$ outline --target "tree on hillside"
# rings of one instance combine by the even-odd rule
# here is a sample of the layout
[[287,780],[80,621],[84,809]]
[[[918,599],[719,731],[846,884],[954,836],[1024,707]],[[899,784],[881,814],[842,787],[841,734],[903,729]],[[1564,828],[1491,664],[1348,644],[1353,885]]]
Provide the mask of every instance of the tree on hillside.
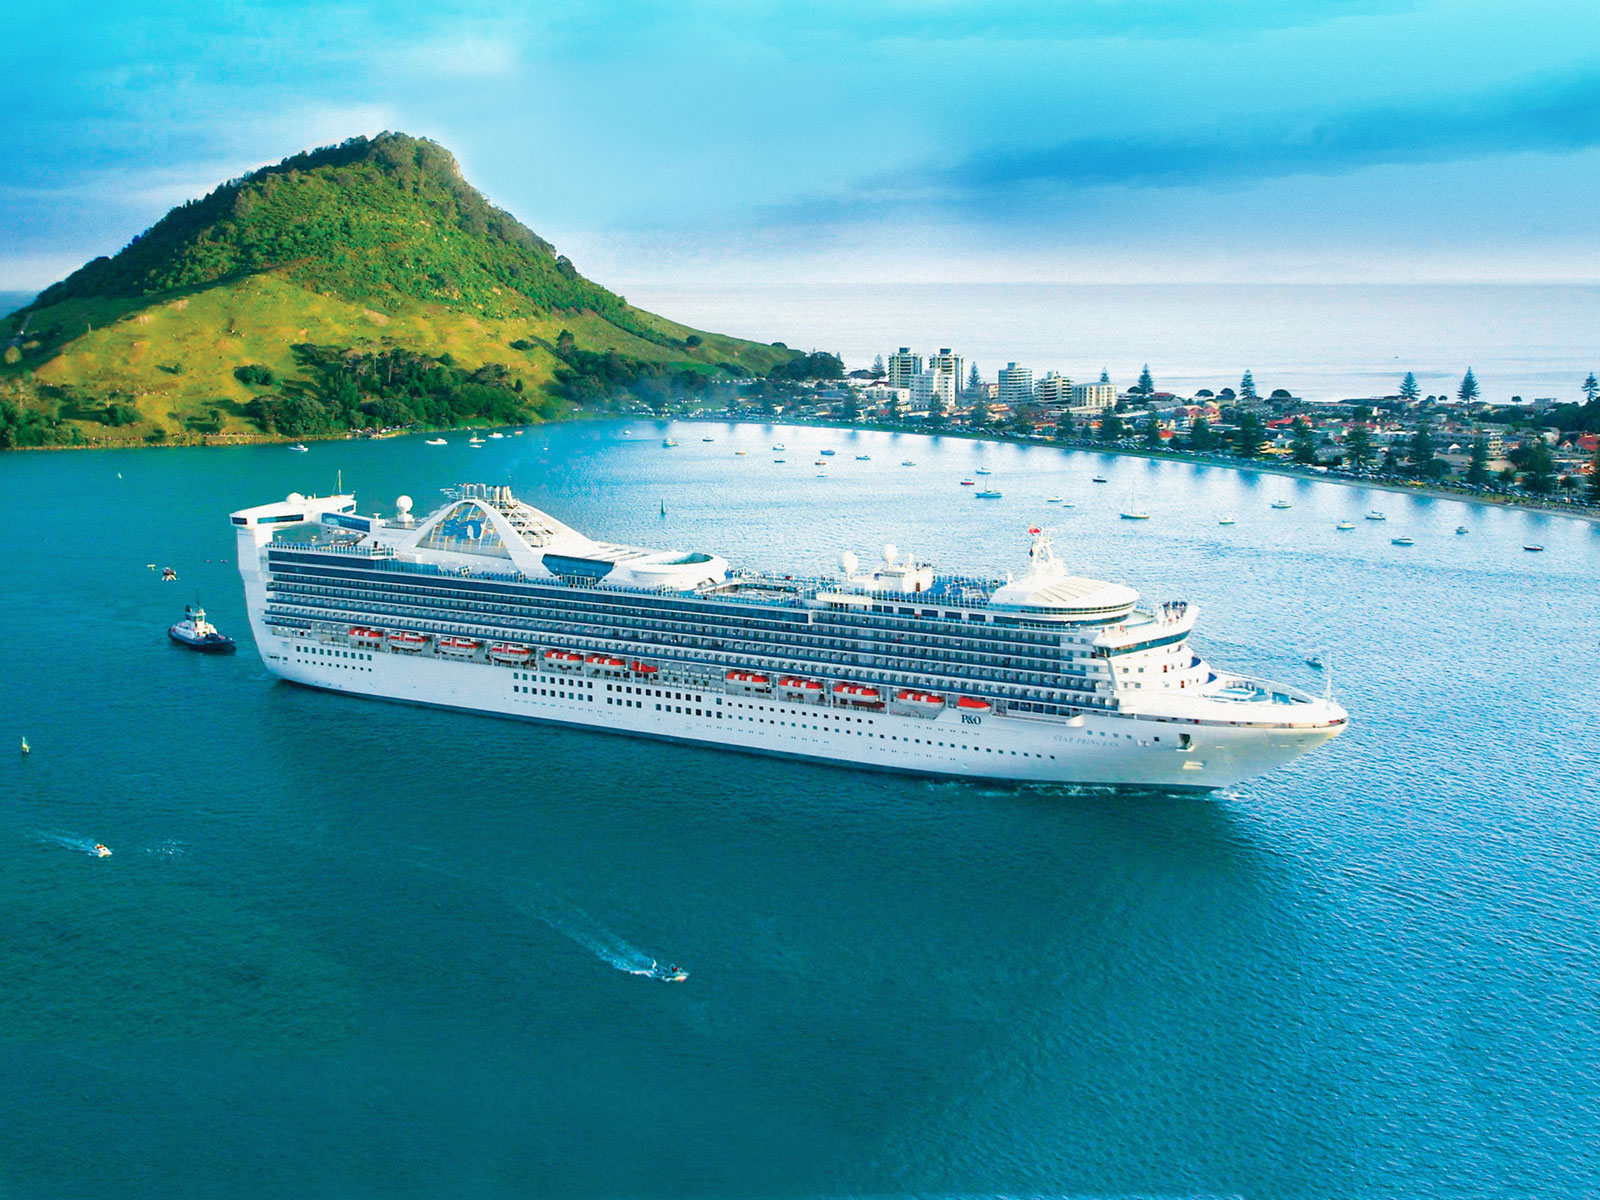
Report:
[[1487,438],[1480,433],[1475,437],[1470,450],[1470,455],[1465,480],[1471,486],[1482,486],[1488,482],[1490,475],[1488,468],[1490,453]]
[[1479,397],[1479,386],[1471,369],[1469,366],[1457,390],[1457,397],[1463,403],[1471,403]]
[[871,377],[874,379],[882,379],[886,377],[886,369],[883,357],[881,353],[875,356],[871,369]]
[[1107,410],[1102,414],[1100,430],[1100,437],[1103,442],[1112,443],[1120,440],[1126,435],[1125,424],[1115,411]]
[[1241,381],[1238,393],[1239,399],[1253,401],[1258,398],[1251,370],[1246,370]]
[[1259,417],[1252,413],[1247,412],[1240,418],[1239,427],[1234,436],[1233,446],[1235,454],[1241,457],[1253,459],[1259,455],[1262,444],[1266,436],[1265,428]]
[[845,396],[838,406],[837,419],[850,423],[854,423],[858,420],[860,415],[855,390],[847,387]]
[[1129,389],[1145,396],[1151,396],[1154,392],[1154,385],[1148,364],[1144,364],[1136,389]]
[[1408,371],[1399,388],[1399,395],[1402,400],[1411,404],[1417,400],[1420,392],[1419,386],[1413,373]]
[[1163,444],[1161,424],[1158,418],[1152,413],[1146,420],[1141,433],[1143,445],[1148,449],[1160,449]]
[[1600,397],[1600,381],[1597,381],[1595,374],[1591,371],[1581,387],[1587,402],[1593,402]]
[[1189,449],[1202,452],[1209,451],[1215,447],[1216,438],[1211,428],[1210,422],[1203,416],[1195,416],[1191,423],[1187,443]]
[[970,365],[967,383],[967,392],[972,393],[977,393],[981,391],[983,386],[978,364],[974,361]]
[[1512,452],[1511,459],[1522,471],[1522,482],[1525,489],[1535,494],[1546,495],[1554,490],[1556,479],[1554,457],[1548,444],[1543,437],[1535,437],[1532,441]]
[[1361,470],[1372,461],[1374,448],[1370,432],[1365,424],[1359,422],[1352,425],[1346,435],[1344,442],[1344,452],[1346,465],[1352,469]]
[[1312,424],[1304,416],[1298,416],[1293,423],[1293,432],[1292,449],[1295,460],[1303,464],[1312,464],[1316,458],[1317,440]]
[[1055,437],[1057,441],[1067,441],[1073,438],[1075,431],[1075,424],[1071,412],[1064,408],[1058,412],[1055,430]]
[[942,397],[936,392],[929,401],[929,414],[927,420],[928,425],[933,428],[941,428],[946,424],[947,414]]

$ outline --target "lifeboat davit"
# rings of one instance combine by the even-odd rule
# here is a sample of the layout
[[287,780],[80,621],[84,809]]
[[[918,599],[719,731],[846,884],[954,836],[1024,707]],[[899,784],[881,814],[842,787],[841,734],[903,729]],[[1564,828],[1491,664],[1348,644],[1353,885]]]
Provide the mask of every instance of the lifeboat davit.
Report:
[[391,646],[397,650],[412,653],[419,651],[428,644],[430,639],[428,635],[404,631],[395,631],[388,634],[388,640]]
[[957,707],[966,711],[981,712],[991,711],[992,706],[989,702],[974,697],[962,696],[957,700]]
[[771,685],[770,677],[764,674],[740,670],[733,670],[726,673],[726,680],[730,682],[763,689],[768,689]]
[[517,665],[526,663],[532,656],[533,652],[531,648],[509,643],[495,643],[490,647],[489,656],[494,662]]
[[943,707],[944,699],[941,695],[908,689],[898,691],[895,698],[897,702],[920,707]]
[[361,627],[350,627],[349,636],[352,641],[364,644],[380,644],[384,637],[384,631],[380,629]]
[[625,670],[627,666],[625,661],[611,656],[596,654],[592,654],[585,657],[583,661],[591,669],[604,671],[615,670]]
[[568,670],[576,668],[583,664],[584,656],[575,652],[557,649],[552,649],[545,652],[544,659],[547,664],[559,668]]
[[818,681],[800,677],[788,676],[779,679],[779,686],[785,690],[805,694],[814,694],[823,691],[823,685]]
[[437,648],[440,653],[456,656],[470,656],[483,644],[476,640],[460,637],[447,637],[439,640]]

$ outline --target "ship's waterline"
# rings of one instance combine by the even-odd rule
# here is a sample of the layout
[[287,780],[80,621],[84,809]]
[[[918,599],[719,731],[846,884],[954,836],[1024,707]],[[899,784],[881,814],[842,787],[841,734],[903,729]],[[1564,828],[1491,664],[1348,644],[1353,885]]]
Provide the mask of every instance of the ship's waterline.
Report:
[[449,501],[419,522],[402,496],[391,519],[357,515],[353,495],[289,498],[232,514],[254,638],[267,668],[284,679],[329,690],[882,770],[971,778],[1204,792],[1267,772],[1340,734],[1348,721],[1340,705],[1285,685],[1217,670],[1189,646],[1198,609],[1179,600],[1140,610],[1132,588],[1067,574],[1040,528],[1029,528],[1028,571],[1011,582],[944,575],[887,545],[881,563],[865,571],[848,555],[841,579],[809,579],[734,571],[721,556],[595,541],[518,499],[505,487],[474,484],[452,489]]

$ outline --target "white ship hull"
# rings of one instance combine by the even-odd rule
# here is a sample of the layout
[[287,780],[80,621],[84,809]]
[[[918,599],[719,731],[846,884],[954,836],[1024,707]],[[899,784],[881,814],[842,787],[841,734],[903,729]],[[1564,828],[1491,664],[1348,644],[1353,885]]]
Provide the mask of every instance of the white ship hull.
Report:
[[[934,718],[883,711],[846,711],[822,704],[791,702],[775,696],[739,696],[479,662],[464,662],[380,649],[358,650],[309,638],[282,638],[261,623],[252,612],[252,623],[266,668],[285,680],[326,690],[599,730],[882,770],[977,779],[1201,792],[1233,784],[1276,768],[1335,736],[1336,730],[1209,726],[1116,714],[1084,714],[1079,724],[1008,715],[965,715],[947,708]],[[1185,733],[1191,738],[1188,750],[1178,744]]]

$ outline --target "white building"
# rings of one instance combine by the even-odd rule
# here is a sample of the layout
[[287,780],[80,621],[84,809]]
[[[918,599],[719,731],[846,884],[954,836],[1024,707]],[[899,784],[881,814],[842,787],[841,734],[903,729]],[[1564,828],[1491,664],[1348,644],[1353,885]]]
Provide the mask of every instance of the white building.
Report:
[[917,374],[911,381],[911,397],[914,405],[931,406],[936,400],[948,411],[955,403],[959,388],[959,376],[942,370],[928,369]]
[[1050,371],[1034,385],[1034,399],[1045,404],[1070,404],[1072,381],[1056,372]]
[[901,346],[897,352],[889,357],[887,361],[885,382],[891,386],[910,388],[915,377],[923,371],[923,360],[921,355],[913,354],[909,347]]
[[1018,366],[1014,361],[998,372],[998,398],[1001,403],[1015,406],[1033,399],[1033,378],[1031,369]]
[[[951,401],[963,391],[963,378],[964,362],[961,356],[953,353],[950,348],[941,348],[937,354],[928,358],[928,369],[941,375],[948,375],[950,382],[948,396]],[[937,386],[941,395],[945,395],[945,384],[941,381]]]
[[1097,383],[1075,384],[1071,385],[1069,390],[1070,402],[1073,408],[1094,411],[1104,410],[1114,405],[1116,401],[1116,393],[1115,386],[1109,383]]

